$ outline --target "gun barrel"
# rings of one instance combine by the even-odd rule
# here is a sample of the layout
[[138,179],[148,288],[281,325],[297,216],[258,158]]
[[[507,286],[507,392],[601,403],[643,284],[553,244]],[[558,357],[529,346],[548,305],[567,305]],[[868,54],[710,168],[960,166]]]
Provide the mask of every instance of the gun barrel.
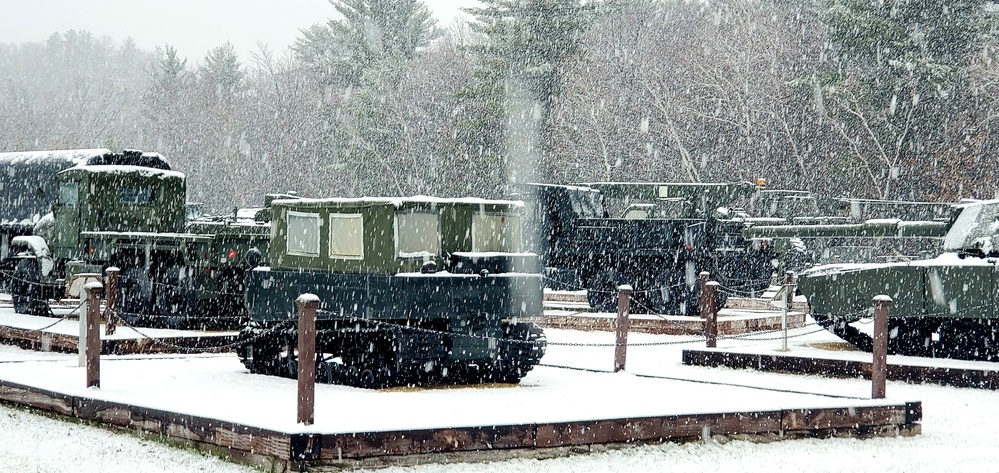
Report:
[[908,238],[944,238],[949,227],[949,223],[934,221],[871,220],[863,223],[849,224],[786,225],[773,225],[751,226],[742,230],[744,238],[755,239],[804,238]]

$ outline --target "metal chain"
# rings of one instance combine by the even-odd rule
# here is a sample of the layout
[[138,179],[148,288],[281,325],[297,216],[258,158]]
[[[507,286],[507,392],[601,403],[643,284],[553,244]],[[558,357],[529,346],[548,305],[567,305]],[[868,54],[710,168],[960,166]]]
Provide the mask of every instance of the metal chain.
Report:
[[180,346],[152,336],[139,330],[139,327],[133,326],[123,319],[119,318],[120,322],[137,333],[143,338],[151,341],[156,344],[175,349],[183,353],[215,353],[229,350],[244,344],[250,341],[254,341],[286,328],[283,322],[269,329],[264,330],[260,333],[251,337],[244,339],[237,338],[237,340],[231,343],[223,345],[205,348],[196,348]]
[[67,319],[76,312],[78,314],[79,309],[85,304],[81,301],[79,305],[75,308],[70,311],[50,324],[40,328],[34,329],[24,329],[30,332],[41,332],[50,328]]
[[[241,297],[245,294],[239,293],[235,293],[205,289],[199,289],[200,292],[217,295],[222,295],[236,297]],[[170,288],[184,288],[181,286],[155,281],[151,279],[147,282],[154,286]],[[136,278],[124,277],[119,274],[119,281],[139,281]]]

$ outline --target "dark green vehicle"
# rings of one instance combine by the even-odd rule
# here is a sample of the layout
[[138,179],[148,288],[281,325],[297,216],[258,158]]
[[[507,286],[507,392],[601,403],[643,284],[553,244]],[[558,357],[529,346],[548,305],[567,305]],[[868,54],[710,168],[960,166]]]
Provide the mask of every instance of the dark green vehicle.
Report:
[[[521,252],[521,203],[511,201],[414,197],[404,198],[319,199],[277,200],[271,206],[273,239],[269,248],[269,267],[259,267],[246,274],[246,298],[251,324],[240,334],[244,344],[237,350],[244,364],[253,372],[295,378],[300,357],[316,363],[319,381],[365,387],[412,384],[469,383],[486,381],[517,382],[538,363],[545,350],[545,336],[538,326],[517,319],[542,315],[542,284],[535,254]],[[317,318],[317,354],[297,354],[297,308],[294,301],[304,293],[315,294],[320,302]]]
[[[171,169],[159,154],[135,152],[97,154],[53,167],[52,159],[9,159],[7,164],[16,163],[26,171],[55,172],[38,181],[41,196],[51,197],[46,213],[27,228],[9,233],[10,251],[2,263],[17,313],[49,315],[48,300],[74,296],[78,275],[103,274],[108,267],[119,267],[121,315],[128,324],[180,328],[199,326],[236,328],[245,321],[242,286],[244,271],[260,263],[270,237],[269,225],[258,222],[212,221],[185,222],[186,185],[184,175]],[[14,198],[24,189],[11,189],[5,198]],[[60,152],[54,161],[62,162],[67,152]]]
[[527,201],[536,251],[541,256],[551,286],[555,288],[586,288],[590,306],[600,311],[615,311],[617,302],[617,286],[627,283],[634,287],[632,311],[666,314],[697,315],[699,310],[699,272],[706,271],[728,289],[746,293],[761,292],[770,284],[776,261],[783,256],[764,243],[745,238],[740,234],[749,215],[741,209],[761,190],[756,184],[745,182],[726,183],[590,183],[576,186],[543,184],[520,185],[515,195]]
[[801,273],[797,287],[808,299],[813,319],[854,346],[870,351],[872,345],[870,333],[858,321],[871,315],[873,297],[884,294],[894,299],[889,314],[889,353],[914,356],[925,356],[994,361],[999,360],[999,314],[995,302],[999,294],[996,263],[999,259],[999,201],[992,200],[958,205],[953,219],[945,224],[933,221],[913,222],[869,222],[860,229],[873,234],[943,236],[943,253],[935,258],[882,264],[844,264],[819,266]]

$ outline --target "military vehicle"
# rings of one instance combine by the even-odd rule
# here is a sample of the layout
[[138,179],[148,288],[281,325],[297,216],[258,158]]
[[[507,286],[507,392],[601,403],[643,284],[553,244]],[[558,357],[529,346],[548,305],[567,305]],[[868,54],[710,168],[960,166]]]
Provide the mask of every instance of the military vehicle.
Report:
[[161,169],[170,169],[159,154],[129,150],[116,154],[106,149],[80,149],[76,150],[61,150],[0,153],[0,167],[5,171],[0,174],[0,259],[9,258],[11,248],[10,244],[13,237],[31,234],[35,225],[50,211],[57,193],[56,176],[58,172],[78,165],[99,164],[130,164]]
[[[3,210],[12,213],[4,237],[9,243],[9,253],[0,261],[17,313],[49,315],[48,300],[73,296],[77,275],[101,274],[110,266],[119,267],[121,316],[128,324],[180,328],[197,325],[236,327],[243,323],[243,273],[260,262],[270,237],[269,225],[255,222],[209,221],[186,222],[186,184],[183,174],[171,170],[161,155],[136,151],[113,153],[103,150],[61,151],[0,154],[0,164],[8,167],[6,174],[35,176],[28,186],[9,186],[0,191],[0,200],[23,203]],[[25,191],[32,197],[20,200]]]
[[981,201],[957,205],[955,215],[950,222],[869,222],[854,230],[887,235],[934,235],[946,230],[943,242],[943,253],[934,258],[914,261],[877,264],[844,264],[819,266],[803,272],[799,277],[798,288],[808,299],[812,314],[816,321],[840,337],[863,350],[871,350],[871,335],[859,321],[872,315],[872,297],[883,294],[894,299],[889,314],[889,353],[914,356],[925,356],[994,361],[999,359],[999,313],[993,303],[997,296],[996,264],[999,255],[999,201]]
[[775,261],[788,256],[776,252],[763,241],[744,238],[740,233],[749,215],[741,208],[763,188],[747,181],[730,183],[589,183],[576,186],[541,184],[520,184],[515,195],[528,202],[532,231],[536,232],[534,251],[541,255],[546,273],[553,281],[552,286],[586,288],[590,305],[597,310],[614,311],[617,302],[616,287],[624,282],[634,286],[632,311],[692,315],[697,315],[699,294],[698,273],[707,271],[726,288],[746,293],[761,292],[770,284]]
[[886,261],[924,258],[939,253],[941,243],[953,214],[955,203],[938,203],[845,198],[831,199],[830,207],[837,209],[839,215],[814,217],[796,215],[773,218],[748,218],[742,233],[745,238],[764,241],[772,247],[785,248],[789,245],[802,248],[803,256],[799,265],[787,269],[795,270],[821,264]]
[[[488,381],[517,382],[538,363],[545,350],[545,337],[540,327],[516,319],[542,315],[542,282],[536,254],[522,252],[522,203],[498,200],[415,198],[308,199],[274,201],[270,210],[273,234],[268,257],[270,265],[247,272],[246,298],[251,322],[241,333],[240,359],[251,372],[295,378],[299,359],[315,360],[319,381],[365,387],[417,384],[464,383]],[[297,299],[304,291],[318,296],[316,354],[297,354]]]

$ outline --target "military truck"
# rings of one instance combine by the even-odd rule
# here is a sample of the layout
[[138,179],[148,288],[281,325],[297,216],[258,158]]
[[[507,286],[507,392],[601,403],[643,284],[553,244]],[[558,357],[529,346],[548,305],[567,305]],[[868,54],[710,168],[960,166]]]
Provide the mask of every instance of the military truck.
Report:
[[[0,260],[17,313],[49,315],[48,300],[73,296],[77,275],[102,274],[109,266],[119,267],[121,316],[129,324],[183,328],[193,325],[236,327],[243,323],[243,276],[246,270],[260,263],[271,234],[266,223],[222,221],[185,221],[186,184],[184,175],[171,169],[160,155],[135,151],[114,153],[99,151],[0,154],[0,162],[26,175],[36,173],[37,195],[53,198],[43,209],[41,199],[28,200],[21,213],[46,211],[39,217],[24,218],[6,235],[11,243],[8,256]],[[3,188],[3,199],[15,201],[25,191],[24,187]]]
[[530,230],[536,232],[533,250],[539,254],[553,286],[586,288],[590,305],[597,310],[613,311],[616,306],[616,288],[625,282],[633,286],[633,311],[693,315],[698,314],[699,272],[707,271],[726,288],[746,293],[761,292],[769,285],[775,268],[774,261],[786,256],[776,253],[763,241],[744,238],[740,233],[749,215],[741,208],[763,188],[749,181],[728,183],[592,183],[576,185],[525,184],[517,187],[515,195],[527,201],[531,220]]
[[[315,361],[319,381],[365,387],[412,384],[471,383],[486,381],[517,382],[539,362],[546,346],[543,331],[532,323],[518,321],[519,317],[542,316],[542,281],[535,254],[522,252],[522,203],[496,199],[384,198],[275,200],[270,210],[274,230],[266,266],[247,272],[246,298],[251,322],[242,332],[239,356],[250,372],[295,378],[299,359]],[[305,291],[318,297],[316,354],[301,355],[296,352],[298,333],[296,299]]]
[[107,149],[78,149],[69,150],[35,151],[0,153],[0,167],[4,172],[0,173],[0,260],[10,257],[11,239],[18,236],[31,234],[35,225],[49,212],[56,196],[56,174],[73,166],[93,164],[132,164],[161,169],[170,169],[159,154],[128,150],[116,154]]

